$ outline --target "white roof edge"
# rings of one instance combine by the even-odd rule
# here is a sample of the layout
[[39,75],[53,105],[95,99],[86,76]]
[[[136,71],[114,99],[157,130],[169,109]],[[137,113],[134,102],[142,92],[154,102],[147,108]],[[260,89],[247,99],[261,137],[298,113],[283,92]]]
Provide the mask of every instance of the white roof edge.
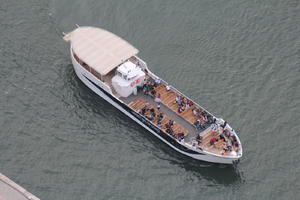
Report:
[[118,36],[106,30],[94,27],[85,26],[83,27],[79,27],[72,31],[67,34],[63,37],[65,41],[70,41],[72,48],[74,52],[80,59],[102,75],[105,75],[129,58],[137,54],[138,50],[126,41]]

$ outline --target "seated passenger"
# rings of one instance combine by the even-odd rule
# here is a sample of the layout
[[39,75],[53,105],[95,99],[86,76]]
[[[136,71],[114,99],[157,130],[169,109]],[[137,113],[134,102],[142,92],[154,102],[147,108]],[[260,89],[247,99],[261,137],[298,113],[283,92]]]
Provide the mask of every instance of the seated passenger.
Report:
[[179,104],[180,100],[180,96],[177,95],[175,99],[175,102]]
[[224,123],[221,125],[220,126],[224,129],[226,127],[227,123],[225,120]]
[[158,121],[162,121],[164,117],[162,113],[161,113],[157,116],[158,120]]
[[198,143],[198,145],[200,145],[202,141],[202,135],[201,137],[199,133],[196,138],[196,140]]
[[157,121],[157,125],[160,129],[162,126],[161,121]]
[[207,122],[207,116],[205,115],[201,115],[201,118],[204,123]]
[[161,110],[160,109],[161,106],[159,102],[157,105],[157,110]]
[[145,115],[146,113],[149,109],[147,105],[145,105],[142,109],[141,107],[140,114]]
[[218,139],[214,137],[210,140],[210,145],[215,145],[216,142],[218,142]]
[[219,128],[219,126],[215,123],[214,122],[211,126],[211,127],[213,131],[217,131]]
[[174,132],[171,126],[170,128],[166,129],[166,132],[173,136],[174,136]]
[[147,116],[148,119],[152,121],[153,119],[154,121],[155,116],[153,114],[149,114],[151,115]]
[[168,85],[166,85],[166,90],[169,91],[170,91],[170,86]]
[[150,111],[150,113],[155,113],[155,109],[153,108],[151,108]]
[[177,113],[182,113],[184,110],[182,106],[180,104],[177,111],[179,112]]
[[157,103],[161,103],[161,98],[159,97],[161,97],[159,93],[156,98],[153,100]]
[[168,129],[172,126],[168,123],[166,123],[165,126],[166,129]]
[[193,104],[194,103],[190,100],[189,101],[188,99],[187,104],[190,108]]
[[180,142],[183,138],[184,140],[184,133],[183,132],[179,132],[177,135],[177,138]]
[[213,117],[210,115],[208,115],[207,118],[207,122],[208,124],[212,124],[213,122]]
[[150,94],[149,93],[149,87],[145,84],[144,83],[143,89],[143,93],[146,95]]
[[198,113],[196,108],[195,107],[192,111],[192,112],[196,117]]
[[151,95],[154,99],[155,98],[156,92],[153,88],[150,93],[150,97]]
[[224,131],[220,134],[219,138],[220,136],[220,139],[224,141],[225,143],[226,141],[226,139]]
[[155,87],[156,87],[161,83],[161,79],[156,79],[155,82]]
[[230,136],[231,137],[235,136],[235,131],[232,129],[231,129],[229,137]]
[[176,122],[172,120],[168,120],[170,121],[168,122],[170,126],[173,126],[175,123]]
[[194,122],[194,126],[195,125],[197,130],[203,129],[204,128],[201,122],[199,121],[201,120],[197,120]]

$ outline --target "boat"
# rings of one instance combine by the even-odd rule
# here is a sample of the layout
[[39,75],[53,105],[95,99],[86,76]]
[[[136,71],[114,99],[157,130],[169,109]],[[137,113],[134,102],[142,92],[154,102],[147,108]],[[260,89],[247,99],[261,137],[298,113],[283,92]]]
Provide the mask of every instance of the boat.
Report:
[[64,40],[70,42],[70,51],[72,63],[76,74],[81,81],[89,88],[116,108],[146,129],[163,142],[178,152],[194,159],[215,163],[232,164],[236,164],[242,156],[242,146],[239,137],[233,128],[224,120],[216,117],[171,85],[150,71],[145,61],[137,56],[139,50],[120,37],[106,30],[95,27],[85,26],[78,26],[74,30],[64,35]]

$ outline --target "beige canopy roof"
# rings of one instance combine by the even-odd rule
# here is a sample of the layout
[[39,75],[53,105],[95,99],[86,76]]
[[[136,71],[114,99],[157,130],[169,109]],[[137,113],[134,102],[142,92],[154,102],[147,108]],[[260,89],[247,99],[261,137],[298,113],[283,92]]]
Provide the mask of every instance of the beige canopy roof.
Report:
[[124,61],[137,54],[138,50],[127,42],[121,38],[110,32],[99,28],[91,27],[80,27],[65,35],[64,38],[67,41],[71,41],[72,48],[74,52],[80,59],[102,75],[105,75],[117,66],[124,62]]

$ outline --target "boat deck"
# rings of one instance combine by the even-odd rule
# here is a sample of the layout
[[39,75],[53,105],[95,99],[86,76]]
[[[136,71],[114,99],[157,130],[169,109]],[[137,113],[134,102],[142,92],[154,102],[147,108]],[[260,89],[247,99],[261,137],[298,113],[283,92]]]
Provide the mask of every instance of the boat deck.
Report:
[[199,118],[193,114],[192,111],[197,106],[193,105],[185,110],[181,113],[178,113],[178,107],[176,102],[175,99],[179,94],[172,90],[167,90],[165,84],[161,83],[157,88],[155,88],[156,93],[161,95],[161,97],[162,103],[179,115],[186,120],[192,124]]
[[[154,108],[156,114],[163,113],[165,117],[162,121],[162,125],[166,124],[170,119],[176,122],[173,129],[175,133],[183,132],[185,136],[184,141],[190,143],[195,142],[197,136],[199,133],[202,137],[202,141],[200,145],[196,144],[201,148],[207,151],[217,154],[223,154],[223,140],[220,140],[212,146],[209,141],[214,137],[218,137],[219,133],[211,129],[210,126],[212,124],[204,124],[204,129],[197,130],[193,123],[200,117],[194,115],[192,111],[193,108],[199,108],[194,105],[190,107],[181,113],[177,113],[177,104],[175,103],[175,99],[178,94],[172,90],[167,91],[164,84],[161,84],[155,88],[156,92],[160,94],[162,103],[159,112],[156,108],[157,104],[152,97],[148,95],[144,95],[143,91],[139,88],[137,95],[131,95],[126,98],[120,98],[121,100],[138,113],[147,103],[149,108]],[[157,119],[150,121],[156,126]],[[165,131],[166,130],[163,125],[161,129]]]
[[[128,104],[133,109],[138,112],[147,104],[149,109],[153,108],[155,111],[156,116],[162,113],[164,114],[164,117],[161,123],[163,125],[169,122],[169,120],[172,120],[176,122],[173,126],[174,133],[184,133],[185,136],[187,136],[189,131],[188,130],[188,129],[183,127],[180,123],[181,122],[176,121],[168,115],[164,113],[159,110],[152,104],[142,97],[140,97]],[[155,126],[157,124],[157,118],[151,121]],[[163,126],[160,128],[165,131],[167,129]]]

